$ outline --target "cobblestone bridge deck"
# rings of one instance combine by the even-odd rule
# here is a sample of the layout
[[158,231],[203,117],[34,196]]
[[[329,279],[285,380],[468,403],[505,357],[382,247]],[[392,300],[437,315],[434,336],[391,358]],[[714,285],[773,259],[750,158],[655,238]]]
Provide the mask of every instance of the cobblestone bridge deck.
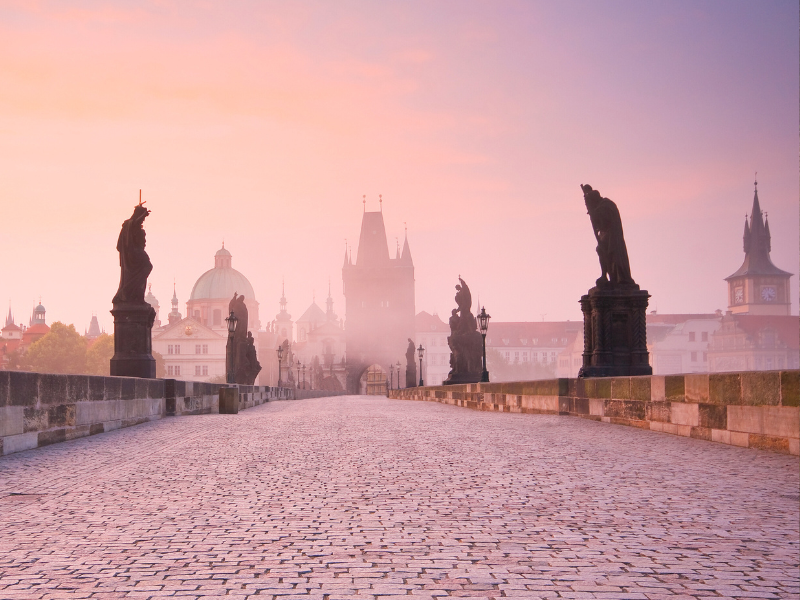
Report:
[[477,412],[439,404],[368,397],[335,398],[269,403],[239,414],[175,417],[0,458],[0,598],[144,598],[217,596],[323,600],[421,597],[673,599],[682,598],[798,598],[798,461],[795,457],[566,417]]

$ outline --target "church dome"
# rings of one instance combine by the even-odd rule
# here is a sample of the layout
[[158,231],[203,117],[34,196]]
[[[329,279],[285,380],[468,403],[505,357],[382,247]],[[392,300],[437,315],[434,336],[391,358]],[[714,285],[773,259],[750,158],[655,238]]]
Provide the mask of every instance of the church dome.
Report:
[[234,293],[244,295],[246,299],[255,300],[255,295],[251,284],[243,274],[232,268],[232,254],[223,247],[215,255],[215,267],[201,275],[195,284],[190,295],[190,300],[219,299],[231,299]]

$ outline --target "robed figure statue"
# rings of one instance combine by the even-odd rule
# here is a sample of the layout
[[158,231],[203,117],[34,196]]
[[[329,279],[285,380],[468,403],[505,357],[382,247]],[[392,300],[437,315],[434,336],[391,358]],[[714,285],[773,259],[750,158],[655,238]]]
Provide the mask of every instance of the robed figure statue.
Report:
[[631,276],[628,254],[624,238],[622,224],[619,212],[615,203],[609,199],[601,197],[600,193],[589,185],[581,185],[584,195],[585,203],[597,242],[597,252],[599,259],[602,273],[595,283],[599,286],[603,286],[609,283],[613,284],[634,285],[635,283]]
[[151,330],[156,316],[154,308],[144,300],[147,279],[153,268],[145,249],[146,239],[143,222],[150,213],[140,198],[139,204],[135,206],[131,217],[123,222],[116,247],[119,257],[121,271],[119,288],[113,298],[114,334],[115,353],[110,362],[110,375],[115,376],[122,376],[152,378],[156,377],[155,361],[152,355]]
[[124,304],[143,304],[147,279],[153,267],[148,255],[145,250],[146,238],[143,223],[150,212],[141,202],[134,207],[132,216],[123,222],[117,245],[121,270],[120,284],[117,292],[112,301],[113,305]]
[[233,313],[236,320],[236,325],[233,336],[228,340],[229,350],[233,358],[233,371],[235,383],[246,385],[254,385],[255,378],[261,370],[261,366],[257,359],[257,354],[252,333],[248,331],[248,310],[245,303],[245,297],[235,292],[229,304],[229,312]]
[[447,339],[451,351],[450,362],[451,369],[447,379],[442,383],[446,385],[458,383],[471,383],[480,381],[482,366],[481,362],[482,354],[482,340],[481,335],[477,330],[477,322],[475,317],[471,312],[472,297],[469,287],[459,275],[459,282],[456,286],[455,300],[457,308],[453,309],[449,321],[451,334]]

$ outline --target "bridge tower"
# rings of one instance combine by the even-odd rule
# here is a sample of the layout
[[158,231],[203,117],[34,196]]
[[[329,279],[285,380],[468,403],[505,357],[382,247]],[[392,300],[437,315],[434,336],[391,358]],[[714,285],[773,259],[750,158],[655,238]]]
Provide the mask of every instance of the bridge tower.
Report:
[[342,273],[344,286],[346,323],[345,329],[347,372],[347,389],[352,393],[360,393],[361,378],[370,367],[378,364],[388,376],[390,366],[400,362],[405,369],[405,353],[409,338],[414,338],[415,296],[414,267],[406,234],[402,251],[398,247],[395,259],[390,257],[384,221],[382,212],[369,212],[365,210],[363,215],[356,262],[346,252]]

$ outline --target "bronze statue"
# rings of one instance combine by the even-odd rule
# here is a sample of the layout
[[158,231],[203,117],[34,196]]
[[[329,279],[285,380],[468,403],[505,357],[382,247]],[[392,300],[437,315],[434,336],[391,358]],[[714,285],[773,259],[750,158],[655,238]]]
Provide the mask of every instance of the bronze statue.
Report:
[[615,203],[607,198],[601,197],[600,193],[589,185],[581,185],[584,195],[585,202],[597,242],[597,251],[602,272],[601,276],[596,282],[597,286],[614,285],[636,285],[631,275],[629,262],[620,215]]
[[459,283],[455,286],[457,291],[454,299],[459,308],[453,309],[449,321],[451,335],[447,338],[451,353],[450,363],[451,370],[445,384],[480,382],[482,370],[482,340],[481,335],[477,330],[477,320],[471,312],[471,291],[464,281],[459,275]]
[[416,353],[416,349],[413,341],[409,337],[408,342],[408,346],[406,352],[406,360],[407,364],[406,369],[406,387],[417,387],[417,382]]
[[143,227],[144,219],[150,214],[150,210],[144,207],[142,200],[135,206],[131,217],[123,222],[117,245],[120,260],[121,274],[119,288],[112,301],[113,305],[130,304],[143,304],[147,279],[153,267],[148,255],[145,251],[146,237]]

